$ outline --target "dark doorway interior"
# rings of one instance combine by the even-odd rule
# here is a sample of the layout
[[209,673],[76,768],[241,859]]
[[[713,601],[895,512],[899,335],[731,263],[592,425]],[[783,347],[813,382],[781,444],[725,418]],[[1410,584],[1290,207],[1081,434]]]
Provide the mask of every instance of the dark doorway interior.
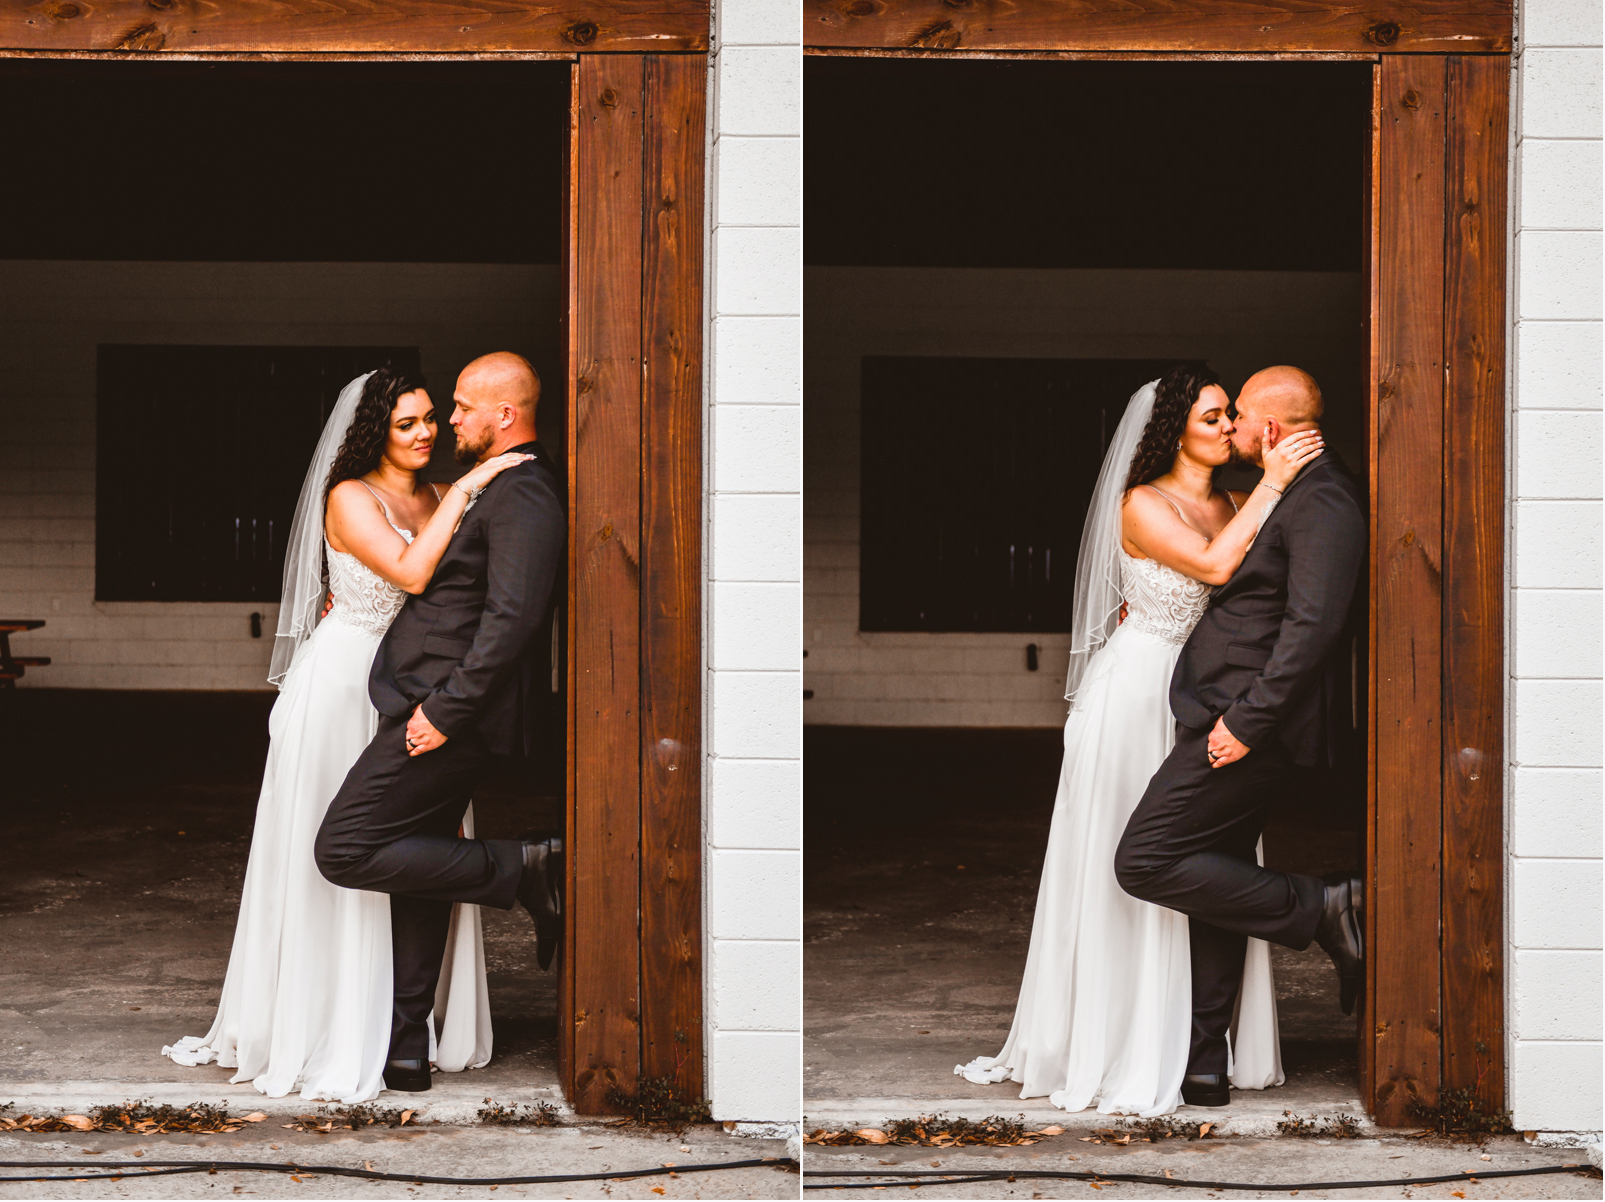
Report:
[[[851,514],[857,518],[858,632],[831,642],[849,610],[824,594],[808,595],[811,671],[894,698],[918,697],[923,674],[948,673],[946,698],[967,687],[941,632],[965,631],[1064,632],[1067,614],[966,625],[887,616],[886,601],[918,580],[875,559],[911,555],[933,506],[904,503],[899,546],[876,501],[886,482],[869,478],[876,457],[926,448],[927,487],[940,488],[994,442],[996,390],[976,380],[962,408],[932,402],[889,431],[870,388],[883,356],[912,355],[961,379],[974,363],[1039,362],[1062,342],[1064,359],[1174,361],[1214,357],[1220,302],[1279,278],[1282,316],[1301,303],[1302,280],[1344,298],[1320,312],[1343,316],[1323,346],[1328,438],[1357,477],[1366,477],[1364,229],[1371,93],[1369,64],[957,61],[812,57],[806,61],[807,178],[808,546],[823,568],[848,562]],[[878,1096],[1016,1103],[1010,1087],[975,1087],[950,1074],[954,1064],[997,1052],[1007,1033],[1025,957],[1062,751],[1052,715],[1037,729],[880,724],[816,724],[806,730],[806,1097],[817,1103]],[[1324,955],[1273,951],[1289,1098],[1342,1105],[1359,1099],[1354,1021],[1343,1017]],[[1356,762],[1282,808],[1264,836],[1268,865],[1316,874],[1360,865],[1364,849],[1364,762]],[[1058,488],[1078,542],[1090,479],[1049,479],[968,492],[971,525],[1008,525],[1010,497],[1034,487]],[[1300,355],[1278,348],[1281,332],[1212,360],[1233,395],[1251,370]],[[867,303],[836,321],[815,302],[826,296],[850,306],[865,286],[904,305],[884,318]],[[1018,296],[1050,296],[1063,287],[1065,328],[1040,330]],[[1122,296],[1130,327],[1097,328],[1097,308],[1074,290]],[[1064,475],[1097,473],[1069,452],[1054,458]],[[1365,646],[1342,649],[1353,660],[1363,702]],[[1041,668],[1062,683],[1062,659]],[[1188,291],[1208,275],[1213,291]]]
[[[333,388],[384,360],[361,354],[319,374],[285,421],[284,363],[342,347],[424,367],[441,426],[430,476],[455,479],[449,418],[455,374],[471,356],[504,348],[526,353],[544,381],[537,426],[557,465],[568,461],[560,260],[571,66],[567,63],[165,63],[7,60],[0,64],[0,108],[36,119],[8,145],[9,186],[0,195],[0,273],[38,289],[0,302],[0,362],[16,386],[0,404],[0,427],[38,483],[32,513],[127,522],[164,513],[194,516],[230,486],[271,474],[287,486],[262,502],[262,526],[295,500]],[[3,699],[4,815],[12,838],[0,856],[0,1024],[8,1034],[0,1072],[5,1079],[227,1080],[225,1069],[181,1069],[159,1055],[162,1044],[209,1027],[228,957],[276,692],[253,671],[256,692],[53,687],[43,667]],[[143,669],[114,666],[129,640],[181,642],[208,622],[233,663],[268,658],[283,550],[269,539],[245,581],[167,577],[158,593],[111,589],[103,597],[61,572],[9,577],[49,636],[78,641],[51,666],[88,676],[108,662],[120,683]],[[527,915],[485,911],[484,926],[496,1047],[492,1065],[463,1077],[486,1085],[556,1082],[555,976],[536,972]],[[560,626],[537,637],[546,706],[543,745],[530,758],[504,761],[474,798],[479,834],[497,839],[563,823],[566,776],[566,670]],[[147,379],[131,422],[97,431],[97,354],[105,346],[113,359],[134,347],[188,353],[188,364],[243,347],[265,352],[236,374],[189,382],[185,402]],[[244,437],[230,425],[248,387],[270,413]],[[481,269],[500,284],[489,300],[471,287]],[[118,489],[138,488],[141,506],[117,505]],[[178,451],[213,460],[189,470]],[[193,546],[161,552],[193,563]],[[124,656],[127,664],[190,662]],[[121,477],[106,460],[132,459]],[[82,487],[62,469],[87,469]]]

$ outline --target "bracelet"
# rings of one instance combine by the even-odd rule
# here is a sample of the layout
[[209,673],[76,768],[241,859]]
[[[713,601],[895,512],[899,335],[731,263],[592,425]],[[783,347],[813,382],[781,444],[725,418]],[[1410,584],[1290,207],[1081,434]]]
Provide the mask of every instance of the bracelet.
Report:
[[474,496],[473,491],[465,487],[458,481],[454,481],[452,487],[463,493],[467,497],[472,501]]
[[1283,495],[1283,490],[1275,487],[1267,481],[1262,479],[1260,483],[1275,493],[1279,496]]

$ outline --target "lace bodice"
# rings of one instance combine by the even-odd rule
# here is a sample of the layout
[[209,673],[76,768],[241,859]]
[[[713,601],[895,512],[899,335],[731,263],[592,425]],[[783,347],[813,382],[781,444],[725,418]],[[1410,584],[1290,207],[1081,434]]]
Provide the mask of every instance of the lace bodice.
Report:
[[[408,594],[375,573],[352,554],[335,550],[327,541],[330,588],[334,598],[333,606],[326,620],[342,622],[382,636],[402,608]],[[413,536],[391,525],[410,545]]]
[[1214,590],[1211,586],[1192,579],[1152,559],[1135,559],[1122,549],[1119,553],[1121,592],[1128,606],[1127,626],[1156,636],[1177,645],[1184,644],[1207,608]]

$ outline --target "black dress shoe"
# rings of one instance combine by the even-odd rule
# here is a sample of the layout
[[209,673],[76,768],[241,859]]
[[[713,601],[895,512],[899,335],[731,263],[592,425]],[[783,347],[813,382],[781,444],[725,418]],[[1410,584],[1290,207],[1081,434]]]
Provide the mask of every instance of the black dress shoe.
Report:
[[516,897],[535,919],[537,938],[537,963],[542,970],[548,969],[561,942],[563,933],[563,898],[565,878],[563,837],[553,834],[527,835],[523,844],[523,874]]
[[1229,1087],[1226,1075],[1219,1073],[1185,1075],[1182,1084],[1182,1097],[1185,1104],[1194,1106],[1221,1107],[1229,1104]]
[[431,1086],[431,1071],[428,1059],[390,1059],[386,1061],[383,1077],[386,1089],[414,1092],[428,1091]]
[[1345,1015],[1353,1013],[1363,977],[1364,953],[1362,880],[1358,877],[1341,874],[1326,878],[1323,910],[1316,931],[1316,941],[1331,957],[1340,977],[1340,1000]]

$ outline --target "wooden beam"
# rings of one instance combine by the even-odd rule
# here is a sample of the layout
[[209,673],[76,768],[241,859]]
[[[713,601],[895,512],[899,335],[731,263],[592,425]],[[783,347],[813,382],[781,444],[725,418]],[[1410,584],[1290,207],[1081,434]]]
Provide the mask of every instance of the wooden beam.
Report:
[[574,603],[569,616],[574,648],[574,764],[572,840],[569,846],[575,938],[568,948],[573,1008],[571,1102],[580,1113],[606,1113],[612,1089],[635,1093],[640,1062],[639,917],[640,764],[639,759],[640,654],[641,331],[643,66],[640,55],[584,56],[580,62],[575,184],[574,359],[572,366]]
[[964,52],[960,57],[943,50],[912,49],[875,47],[871,48],[804,47],[804,55],[810,57],[886,58],[917,60],[953,60],[956,56],[968,61],[1087,61],[1110,62],[1256,62],[1279,61],[1306,63],[1311,62],[1378,62],[1381,52],[1237,52],[1127,51],[1105,50],[981,50]]
[[[1381,375],[1378,331],[1380,264],[1379,241],[1382,71],[1379,63],[1372,71],[1371,145],[1364,178],[1364,256],[1367,305],[1364,325],[1367,360],[1367,386],[1365,431],[1367,455],[1369,554],[1366,653],[1366,706],[1363,730],[1367,749],[1366,787],[1367,795],[1364,865],[1365,897],[1376,898],[1377,826],[1377,616],[1379,607],[1377,563],[1378,395]],[[1368,1113],[1375,1112],[1376,1050],[1376,954],[1366,956],[1365,978],[1356,1015],[1360,1091]],[[1376,905],[1366,905],[1363,920],[1366,948],[1376,949]]]
[[0,47],[17,49],[139,52],[411,52],[550,51],[559,52],[704,51],[708,48],[709,8],[707,0],[377,0],[229,0],[226,4],[189,0],[0,0]]
[[[574,319],[579,286],[577,258],[579,236],[576,204],[580,117],[580,73],[577,66],[570,70],[569,133],[564,149],[562,274],[567,300],[561,319],[566,408],[565,436],[568,532],[565,606],[563,612],[565,648],[565,738],[566,766],[565,849],[574,849],[577,831],[576,650],[576,624],[571,616],[576,612],[578,544],[575,516],[579,509],[576,488],[578,459],[577,406],[578,323]],[[563,952],[553,967],[557,975],[557,1070],[566,1097],[573,1098],[575,1038],[574,967],[572,952],[577,936],[573,899],[577,896],[575,855],[565,855],[566,895]]]
[[1507,155],[1510,65],[1508,58],[1449,58],[1447,66],[1446,256],[1445,318],[1443,666],[1443,1086],[1472,1091],[1485,1112],[1504,1109],[1505,1048],[1502,927],[1504,667],[1503,663],[1504,421]]
[[1376,580],[1376,798],[1370,957],[1374,974],[1375,1116],[1385,1126],[1410,1122],[1410,1103],[1436,1104],[1440,1077],[1441,731],[1441,602],[1443,459],[1443,335],[1445,60],[1440,56],[1387,56],[1382,63],[1377,347],[1376,516],[1373,569]]
[[1071,7],[1062,0],[802,0],[805,45],[812,47],[887,47],[941,50],[1073,50],[1257,52],[1302,51],[1510,53],[1513,22],[1510,0],[1363,0],[1359,3],[1325,0],[1081,0]]
[[646,58],[642,318],[643,401],[642,488],[641,906],[642,1078],[672,1078],[684,1098],[704,1095],[701,933],[701,638],[702,284],[706,61],[696,56]]

